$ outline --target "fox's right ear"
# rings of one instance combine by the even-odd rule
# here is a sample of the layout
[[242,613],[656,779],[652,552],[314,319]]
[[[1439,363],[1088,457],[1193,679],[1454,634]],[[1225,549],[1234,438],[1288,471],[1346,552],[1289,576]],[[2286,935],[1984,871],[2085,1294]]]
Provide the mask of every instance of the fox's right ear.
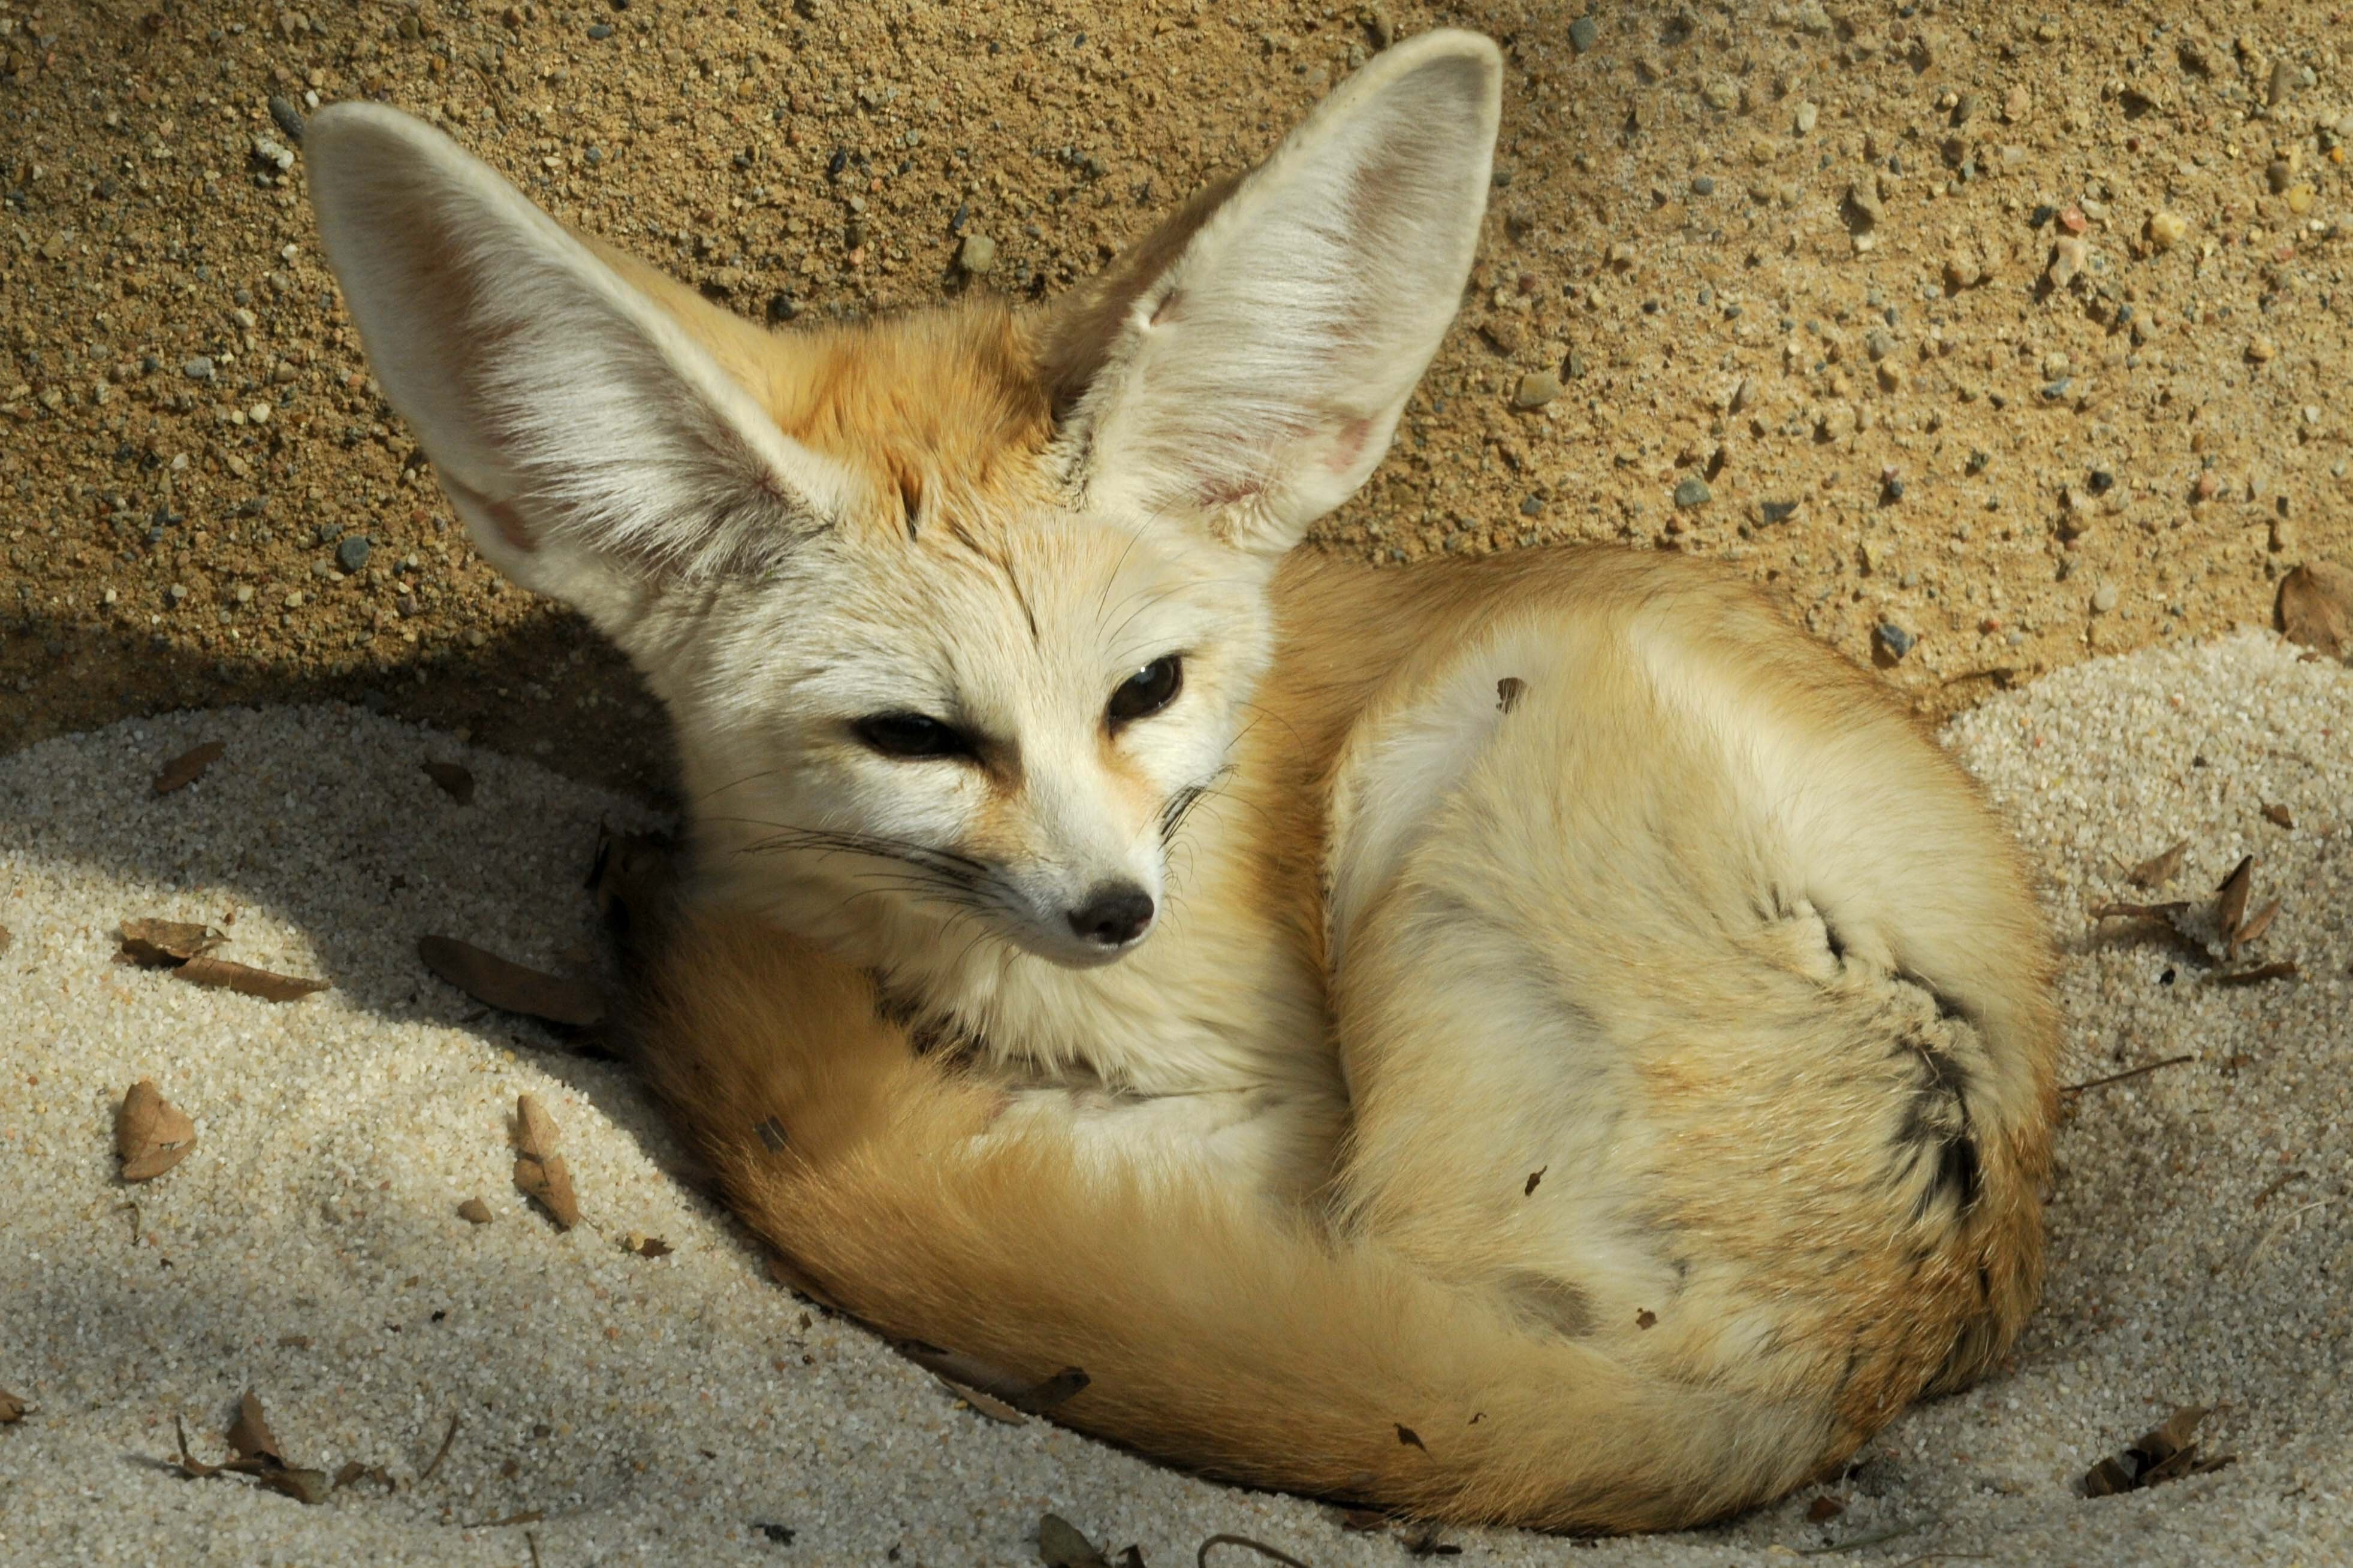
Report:
[[1501,54],[1489,39],[1465,31],[1434,31],[1386,50],[1334,92],[1253,172],[1204,195],[1046,323],[1039,357],[1062,416],[1059,449],[1064,478],[1083,503],[1137,519],[1187,518],[1231,545],[1266,559],[1292,547],[1313,521],[1354,493],[1385,454],[1404,405],[1457,311],[1474,255],[1490,183],[1502,86]]
[[571,602],[612,633],[626,629],[644,600],[644,585],[675,576],[756,569],[842,511],[852,482],[831,462],[791,440],[683,327],[485,164],[421,121],[379,104],[349,101],[322,110],[311,122],[304,149],[324,247],[385,397],[414,429],[449,498],[485,554],[517,582]]

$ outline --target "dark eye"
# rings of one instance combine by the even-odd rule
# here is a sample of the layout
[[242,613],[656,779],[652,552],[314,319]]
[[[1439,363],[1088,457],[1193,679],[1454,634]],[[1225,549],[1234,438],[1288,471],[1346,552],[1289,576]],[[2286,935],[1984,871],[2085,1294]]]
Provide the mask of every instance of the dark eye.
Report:
[[966,734],[944,722],[911,711],[872,715],[856,721],[852,729],[860,742],[877,753],[894,758],[908,760],[973,756],[974,748]]
[[1173,700],[1182,687],[1182,659],[1174,654],[1155,659],[1125,680],[1113,691],[1107,707],[1107,720],[1115,726],[1158,712]]

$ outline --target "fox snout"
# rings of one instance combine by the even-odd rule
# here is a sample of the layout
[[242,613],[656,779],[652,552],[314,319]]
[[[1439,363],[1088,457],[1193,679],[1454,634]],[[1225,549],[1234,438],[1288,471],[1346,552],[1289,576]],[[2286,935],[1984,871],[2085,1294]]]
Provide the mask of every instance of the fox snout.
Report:
[[1098,885],[1082,905],[1069,911],[1067,918],[1071,930],[1082,942],[1113,953],[1138,942],[1149,930],[1156,910],[1153,895],[1134,882],[1113,881]]

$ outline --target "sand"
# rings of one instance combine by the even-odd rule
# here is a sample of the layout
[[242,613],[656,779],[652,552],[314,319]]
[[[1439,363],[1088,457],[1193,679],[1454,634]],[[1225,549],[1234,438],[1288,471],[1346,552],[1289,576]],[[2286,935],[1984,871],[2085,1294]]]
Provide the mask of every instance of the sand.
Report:
[[[1402,1562],[1398,1538],[1346,1534],[1330,1508],[1203,1484],[1043,1425],[989,1422],[860,1331],[778,1289],[725,1217],[664,1173],[676,1152],[623,1071],[551,1052],[552,1035],[480,1009],[421,970],[415,938],[439,931],[553,969],[590,935],[581,874],[598,824],[645,821],[628,801],[359,708],[317,706],[175,714],[37,744],[0,763],[0,1384],[31,1409],[0,1434],[0,1560],[31,1563],[1023,1563],[1045,1510],[1166,1568],[1221,1531],[1252,1535],[1314,1564]],[[1976,1391],[1915,1410],[1870,1444],[1852,1474],[1715,1531],[1588,1547],[1511,1532],[1449,1531],[1471,1563],[1740,1563],[1830,1547],[1862,1563],[1966,1552],[2005,1563],[2325,1563],[2353,1553],[2353,1388],[2344,1379],[2353,1259],[2347,1198],[2353,831],[2353,675],[2253,631],[2086,663],[1985,702],[1948,732],[2032,846],[2065,948],[2069,1081],[2188,1055],[2191,1060],[2071,1096],[2052,1209],[2052,1287],[2010,1370]],[[2087,906],[2125,890],[2120,868],[2189,837],[2171,897],[2202,900],[2242,853],[2258,854],[2256,900],[2282,900],[2275,924],[2238,965],[2293,957],[2302,977],[2221,988],[2203,956],[2146,933],[2091,932]],[[332,981],[327,994],[280,1006],[110,964],[115,922],[142,913],[211,921],[233,934],[224,955]],[[252,1388],[294,1465],[385,1467],[317,1506],[165,1467],[183,1415],[197,1458],[218,1461],[234,1401]],[[2232,1468],[2128,1497],[2084,1500],[2082,1472],[2184,1403],[2216,1405],[2206,1434]],[[136,1188],[114,1179],[112,1107],[143,1076],[196,1120],[199,1146],[176,1170]],[[539,1095],[558,1124],[586,1218],[561,1234],[512,1188],[508,1123],[519,1091]],[[157,799],[148,781],[162,760],[214,737],[227,753],[196,785]],[[426,758],[464,762],[480,786],[461,807],[419,772]],[[631,1234],[662,1237],[669,1257],[627,1251]],[[477,1196],[495,1213],[478,1227],[456,1212]],[[1810,1523],[1822,1495],[1846,1510]]]

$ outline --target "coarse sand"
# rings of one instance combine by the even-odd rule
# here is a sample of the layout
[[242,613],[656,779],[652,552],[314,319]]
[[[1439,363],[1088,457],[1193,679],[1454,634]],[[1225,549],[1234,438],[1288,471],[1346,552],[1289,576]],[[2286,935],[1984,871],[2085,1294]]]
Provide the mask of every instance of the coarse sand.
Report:
[[[642,825],[640,809],[543,769],[353,708],[184,712],[43,743],[0,761],[0,1384],[30,1408],[0,1434],[0,1562],[53,1563],[1026,1563],[1043,1511],[1170,1568],[1219,1531],[1250,1535],[1314,1564],[1403,1563],[1401,1533],[1348,1534],[1330,1507],[1200,1483],[1047,1426],[988,1421],[865,1333],[781,1289],[725,1217],[668,1173],[676,1151],[624,1070],[548,1051],[552,1036],[481,1008],[423,972],[415,939],[438,931],[552,970],[581,963],[592,933],[582,873],[599,824]],[[2071,1095],[2059,1142],[2049,1294],[2006,1374],[1900,1419],[1838,1480],[1711,1531],[1592,1545],[1510,1532],[1447,1531],[1468,1563],[1741,1563],[1830,1547],[1846,1563],[2322,1563],[2353,1554],[2348,1104],[2353,675],[2258,632],[2082,664],[1985,702],[1947,732],[2031,847],[2064,947],[2068,1082],[2190,1058]],[[2270,931],[2228,968],[2293,958],[2300,975],[2232,987],[2189,941],[2087,912],[2113,896],[2210,901],[2244,854],[2257,856],[2253,904],[2282,900]],[[212,922],[232,935],[221,955],[332,982],[330,993],[281,1006],[111,963],[117,922],[142,914]],[[385,1467],[315,1505],[167,1466],[182,1415],[196,1458],[217,1461],[235,1400],[254,1389],[292,1465]],[[2185,1404],[2216,1405],[2201,1436],[2235,1465],[2129,1496],[2084,1500],[2084,1469]],[[178,1168],[142,1186],[115,1179],[112,1110],[141,1077],[195,1119],[200,1142]],[[586,1219],[561,1234],[513,1188],[510,1124],[519,1091],[538,1095],[557,1123]],[[164,760],[212,738],[226,752],[198,784],[158,798],[149,782]],[[2169,888],[2129,889],[2124,869],[2188,838]],[[461,806],[419,770],[426,759],[463,762],[480,786]],[[675,1248],[655,1259],[625,1249],[632,1233]],[[1216,1547],[1212,1564],[1263,1562],[1242,1547]],[[475,1197],[495,1216],[475,1226],[456,1211]]]

